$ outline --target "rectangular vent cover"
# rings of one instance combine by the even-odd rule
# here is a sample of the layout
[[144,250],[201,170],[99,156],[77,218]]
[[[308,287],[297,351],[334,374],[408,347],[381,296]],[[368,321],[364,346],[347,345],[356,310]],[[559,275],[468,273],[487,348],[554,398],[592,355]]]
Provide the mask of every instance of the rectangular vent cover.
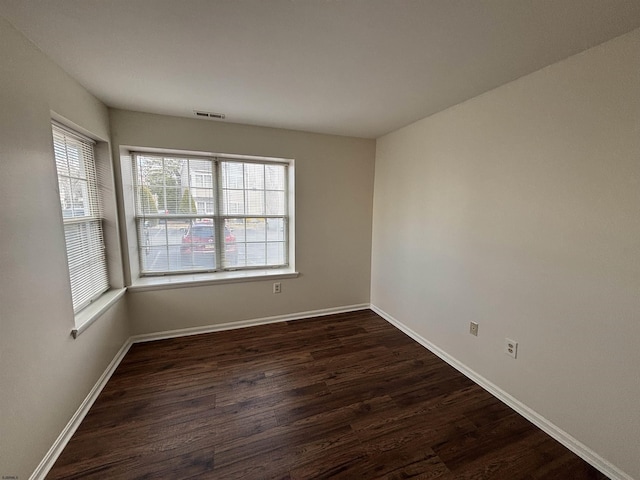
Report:
[[209,112],[194,110],[193,112],[195,116],[202,118],[225,119],[225,114]]

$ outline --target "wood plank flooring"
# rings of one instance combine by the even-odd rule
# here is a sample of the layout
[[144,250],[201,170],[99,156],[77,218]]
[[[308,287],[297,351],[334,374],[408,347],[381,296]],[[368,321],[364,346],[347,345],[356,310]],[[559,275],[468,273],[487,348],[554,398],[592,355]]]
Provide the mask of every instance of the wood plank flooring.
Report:
[[364,311],[133,345],[47,477],[51,479],[318,479],[325,478],[364,479],[605,479],[606,477],[373,312]]

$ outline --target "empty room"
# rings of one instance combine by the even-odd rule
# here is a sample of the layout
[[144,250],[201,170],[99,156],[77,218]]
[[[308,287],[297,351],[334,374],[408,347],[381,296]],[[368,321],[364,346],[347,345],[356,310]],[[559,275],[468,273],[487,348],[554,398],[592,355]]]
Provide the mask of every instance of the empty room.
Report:
[[80,479],[589,479],[640,480],[640,1],[625,0],[0,0],[0,476],[3,480]]

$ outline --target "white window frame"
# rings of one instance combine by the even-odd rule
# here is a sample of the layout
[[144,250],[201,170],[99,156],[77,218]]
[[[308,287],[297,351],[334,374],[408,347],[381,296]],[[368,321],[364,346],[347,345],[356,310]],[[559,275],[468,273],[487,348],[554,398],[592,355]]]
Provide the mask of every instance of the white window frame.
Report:
[[[247,282],[274,279],[296,278],[299,274],[295,267],[295,163],[293,159],[226,154],[155,148],[141,148],[126,146],[120,146],[120,165],[124,199],[124,213],[125,239],[127,246],[125,262],[129,267],[124,279],[130,291],[157,290],[223,283]],[[212,160],[268,164],[274,162],[287,165],[287,196],[286,200],[288,221],[287,226],[287,251],[288,265],[247,268],[232,268],[201,272],[172,272],[162,275],[142,275],[140,269],[140,248],[138,244],[138,232],[135,207],[136,197],[134,159],[136,154],[164,156],[174,158],[181,156],[191,158],[202,157]],[[197,218],[209,217],[213,215],[195,214]],[[236,213],[226,216],[236,218]]]
[[[52,133],[59,195],[65,234],[65,241],[74,314],[76,315],[102,296],[110,288],[103,230],[103,219],[96,168],[95,141],[57,122],[52,121]],[[76,185],[86,184],[86,194],[82,198],[82,209],[76,202],[72,193],[74,181]],[[71,173],[71,163],[69,151],[79,151],[78,174]],[[71,200],[70,205],[65,202]]]

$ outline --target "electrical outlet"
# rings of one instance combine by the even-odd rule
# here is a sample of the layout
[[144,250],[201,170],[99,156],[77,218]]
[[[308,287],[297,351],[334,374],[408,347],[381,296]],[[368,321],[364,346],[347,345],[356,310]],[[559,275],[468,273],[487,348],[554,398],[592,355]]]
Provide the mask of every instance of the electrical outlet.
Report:
[[281,284],[280,282],[276,282],[274,283],[273,284],[273,293],[276,294],[281,293]]
[[475,336],[478,336],[478,327],[479,327],[477,322],[470,322],[470,324],[469,333]]
[[505,353],[515,359],[517,356],[518,343],[513,340],[506,338],[505,341]]

